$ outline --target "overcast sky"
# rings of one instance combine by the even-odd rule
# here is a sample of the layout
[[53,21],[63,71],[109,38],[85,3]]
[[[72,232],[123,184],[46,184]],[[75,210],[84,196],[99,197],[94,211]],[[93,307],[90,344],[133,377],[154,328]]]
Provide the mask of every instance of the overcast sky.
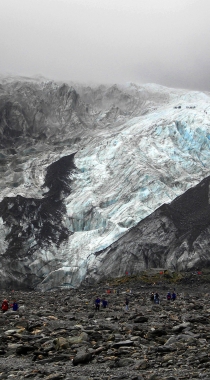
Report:
[[210,91],[210,0],[0,0],[0,74],[13,74],[28,75],[41,74],[51,79],[101,83],[121,83],[129,81],[140,83],[153,82],[168,86]]

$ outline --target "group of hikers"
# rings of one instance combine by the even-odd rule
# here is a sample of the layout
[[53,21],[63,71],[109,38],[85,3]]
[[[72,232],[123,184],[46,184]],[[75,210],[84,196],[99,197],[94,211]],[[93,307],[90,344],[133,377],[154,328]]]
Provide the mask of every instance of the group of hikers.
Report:
[[[155,303],[155,304],[159,304],[160,302],[160,298],[158,293],[157,292],[153,293],[155,292],[152,292],[150,297],[151,301]],[[176,296],[175,289],[174,290],[172,293],[169,291],[166,296],[166,298],[168,301],[172,301],[170,300],[174,301],[176,300]]]
[[100,308],[100,304],[103,308],[106,308],[108,305],[108,301],[104,298],[101,300],[98,296],[95,300],[95,308],[98,312]]
[[2,303],[1,308],[2,312],[4,313],[9,310],[10,307],[13,311],[17,311],[18,309],[18,304],[16,300],[13,301],[13,303],[9,305],[9,302],[7,300],[6,298]]
[[[97,298],[95,300],[95,310],[98,311],[100,310],[100,306],[101,304],[102,308],[106,308],[108,305],[108,303],[106,299],[104,298],[101,300],[98,295]],[[150,300],[156,304],[159,304],[160,302],[160,297],[158,293],[156,292],[152,292],[150,298]],[[176,296],[175,289],[174,290],[172,293],[170,292],[167,293],[166,298],[169,301],[174,301],[176,300]],[[125,301],[125,310],[128,311],[129,307],[129,298],[130,297],[126,296]]]
[[[106,308],[108,305],[108,301],[104,298],[101,300],[97,295],[97,298],[95,300],[95,310],[98,311],[99,311],[100,307],[101,304],[102,308]],[[128,297],[126,297],[125,302],[125,310],[128,310],[129,301]]]
[[[10,307],[13,311],[17,311],[18,309],[18,304],[16,300],[14,300],[12,304],[9,305],[9,303],[6,299],[2,302],[1,309],[3,313],[9,310]],[[107,308],[108,304],[108,302],[105,298],[101,299],[100,299],[98,295],[97,298],[95,300],[95,310],[98,311],[100,310],[100,306],[102,306],[102,308]],[[160,302],[160,298],[158,293],[156,292],[152,292],[150,298],[150,300],[156,304],[159,304]],[[166,296],[166,298],[168,301],[173,300],[171,301],[175,301],[176,297],[175,289],[172,293],[168,292]],[[125,302],[125,310],[128,311],[129,305],[129,299],[126,295]]]
[[168,292],[166,297],[168,301],[173,300],[171,301],[175,301],[176,297],[176,294],[174,290],[172,293],[172,294],[169,292]]

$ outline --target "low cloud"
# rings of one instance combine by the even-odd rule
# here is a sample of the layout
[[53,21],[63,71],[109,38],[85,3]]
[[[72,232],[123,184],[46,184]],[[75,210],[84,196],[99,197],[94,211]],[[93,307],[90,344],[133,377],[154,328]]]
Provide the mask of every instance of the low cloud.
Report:
[[140,83],[153,82],[168,86],[210,91],[209,76],[210,57],[208,49],[210,40],[210,25],[209,21],[210,7],[210,0],[169,0],[137,0],[48,0],[4,0],[1,7],[0,22],[0,37],[1,51],[0,70],[1,74],[11,73],[25,75],[33,75],[39,73],[49,78],[63,80],[70,80],[84,82],[109,83],[132,81]]

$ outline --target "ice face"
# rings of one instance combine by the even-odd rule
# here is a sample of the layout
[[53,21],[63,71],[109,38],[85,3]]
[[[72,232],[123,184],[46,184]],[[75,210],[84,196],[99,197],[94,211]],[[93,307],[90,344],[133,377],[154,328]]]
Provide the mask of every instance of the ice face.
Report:
[[[188,94],[172,101],[167,105],[144,116],[130,120],[113,133],[110,129],[110,136],[93,141],[75,155],[75,165],[79,169],[79,173],[75,175],[71,194],[66,200],[68,227],[75,234],[69,237],[66,258],[69,254],[68,264],[79,268],[80,262],[86,263],[86,269],[100,266],[100,261],[94,253],[105,248],[124,234],[130,228],[150,214],[162,204],[170,202],[185,191],[199,182],[209,174],[210,154],[210,149],[209,97],[196,92],[195,94]],[[178,100],[181,109],[175,108]],[[187,108],[195,105],[197,108]]]

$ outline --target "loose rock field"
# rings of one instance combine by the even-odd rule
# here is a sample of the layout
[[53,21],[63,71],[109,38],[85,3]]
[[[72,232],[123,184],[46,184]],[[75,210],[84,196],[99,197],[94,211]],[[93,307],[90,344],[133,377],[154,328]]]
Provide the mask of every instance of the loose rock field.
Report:
[[[71,379],[81,380],[96,379],[112,380],[128,379],[137,380],[210,379],[210,296],[208,284],[176,285],[177,301],[166,301],[166,293],[173,290],[174,285],[161,284],[157,286],[136,284],[130,290],[127,284],[112,288],[112,292],[107,295],[107,285],[84,286],[76,290],[53,291],[45,293],[15,291],[17,292],[1,291],[2,300],[6,297],[11,303],[15,297],[20,305],[18,312],[9,311],[0,315],[0,379],[15,378],[20,379],[46,379],[50,380]],[[94,302],[96,296],[108,299],[108,308],[95,311]],[[160,295],[160,305],[156,305],[149,300],[151,291],[157,291]],[[126,294],[129,298],[129,310],[125,311],[125,302]],[[119,288],[119,296],[115,291]]]

